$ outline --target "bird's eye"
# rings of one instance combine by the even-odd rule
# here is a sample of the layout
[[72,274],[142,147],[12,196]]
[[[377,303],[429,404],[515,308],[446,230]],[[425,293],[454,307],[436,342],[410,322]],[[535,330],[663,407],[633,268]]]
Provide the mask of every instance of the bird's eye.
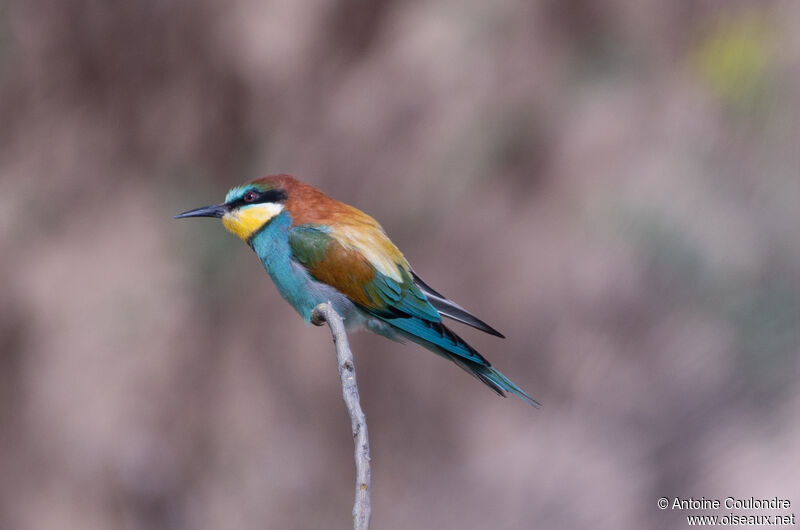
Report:
[[258,197],[258,194],[254,191],[248,191],[243,197],[245,202],[251,203],[255,201]]

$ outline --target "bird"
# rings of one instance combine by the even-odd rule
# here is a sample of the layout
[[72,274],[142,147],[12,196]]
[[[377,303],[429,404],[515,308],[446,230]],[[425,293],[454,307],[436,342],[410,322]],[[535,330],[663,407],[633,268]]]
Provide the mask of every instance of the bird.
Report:
[[318,304],[328,302],[343,319],[348,330],[366,329],[393,340],[409,340],[452,362],[482,382],[503,398],[510,392],[537,409],[541,404],[494,367],[487,359],[443,323],[443,317],[457,321],[499,338],[505,338],[501,333],[425,283],[416,273],[376,220],[360,210],[330,197],[315,187],[285,173],[259,178],[230,189],[222,203],[193,209],[176,215],[175,219],[198,217],[220,218],[225,228],[250,246],[262,263],[283,298],[309,323],[312,318],[312,312]]

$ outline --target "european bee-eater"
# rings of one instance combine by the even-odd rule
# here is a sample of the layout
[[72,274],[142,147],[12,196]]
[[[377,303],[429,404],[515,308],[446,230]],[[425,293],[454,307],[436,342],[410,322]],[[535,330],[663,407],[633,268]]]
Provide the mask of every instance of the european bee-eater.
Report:
[[408,339],[453,362],[480,380],[501,396],[510,391],[535,407],[540,404],[495,368],[479,353],[442,323],[442,316],[447,317],[503,339],[502,334],[429,286],[414,272],[405,258],[374,219],[356,208],[332,199],[316,188],[287,175],[273,175],[230,189],[224,203],[195,209],[179,214],[175,218],[198,217],[220,217],[225,228],[243,240],[255,251],[283,297],[308,322],[315,306],[330,301],[349,329],[364,328],[394,340]]

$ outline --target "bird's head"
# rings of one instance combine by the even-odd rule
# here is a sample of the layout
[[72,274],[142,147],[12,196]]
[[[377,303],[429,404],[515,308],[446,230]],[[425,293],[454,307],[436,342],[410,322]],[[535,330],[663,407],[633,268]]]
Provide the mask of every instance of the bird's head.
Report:
[[194,209],[175,215],[176,219],[191,217],[212,217],[221,218],[222,222],[226,229],[246,242],[267,223],[285,209],[288,194],[280,179],[264,178],[231,189],[226,196],[224,203]]

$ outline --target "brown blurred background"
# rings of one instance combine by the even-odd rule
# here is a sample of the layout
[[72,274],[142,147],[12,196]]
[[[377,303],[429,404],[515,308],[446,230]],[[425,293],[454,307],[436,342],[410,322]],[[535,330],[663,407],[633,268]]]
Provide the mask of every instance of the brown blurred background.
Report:
[[800,513],[800,6],[797,2],[664,0],[424,1],[18,0],[0,6],[0,529],[293,529],[349,527],[353,484],[352,446],[328,330],[307,326],[279,296],[254,254],[213,220],[173,221],[178,211],[220,201],[230,186],[269,173],[290,172],[376,217],[426,281],[507,334],[505,341],[453,326],[502,370],[546,405],[536,412],[515,399],[501,400],[469,376],[424,350],[364,334],[351,337],[372,440],[375,529],[685,528],[684,512],[657,510],[659,496],[723,498],[727,495],[788,498]]

